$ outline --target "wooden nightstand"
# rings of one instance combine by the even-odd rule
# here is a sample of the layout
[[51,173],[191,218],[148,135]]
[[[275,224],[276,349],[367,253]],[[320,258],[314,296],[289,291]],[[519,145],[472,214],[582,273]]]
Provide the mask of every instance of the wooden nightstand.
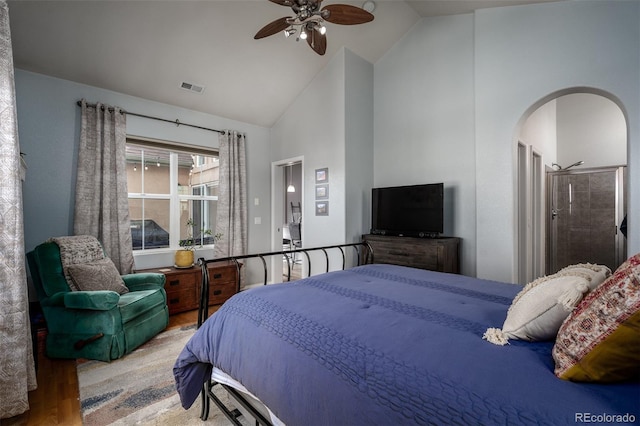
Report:
[[[209,278],[209,305],[216,305],[224,303],[228,299],[239,291],[238,286],[238,272],[234,263],[232,262],[216,262],[208,264]],[[201,286],[198,286],[198,300],[200,295]]]
[[[181,312],[198,309],[202,281],[201,276],[201,269],[198,265],[188,268],[163,267],[136,271],[141,273],[145,272],[162,273],[166,276],[165,289],[167,296],[167,303],[170,315]],[[218,305],[223,303],[238,291],[237,272],[235,265],[230,262],[215,262],[208,265],[210,285],[209,292],[209,305]]]

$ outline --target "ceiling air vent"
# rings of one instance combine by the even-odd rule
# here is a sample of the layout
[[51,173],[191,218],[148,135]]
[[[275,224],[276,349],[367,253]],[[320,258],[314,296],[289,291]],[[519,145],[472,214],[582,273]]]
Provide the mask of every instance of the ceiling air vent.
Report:
[[193,92],[201,94],[205,90],[204,86],[186,82],[182,82],[180,85],[180,88]]

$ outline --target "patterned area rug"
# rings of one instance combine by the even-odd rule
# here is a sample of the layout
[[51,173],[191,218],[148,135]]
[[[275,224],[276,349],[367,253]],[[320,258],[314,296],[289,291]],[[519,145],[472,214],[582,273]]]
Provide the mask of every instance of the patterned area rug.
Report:
[[[176,394],[172,368],[178,355],[195,330],[195,325],[162,332],[151,340],[123,358],[108,363],[99,361],[89,361],[79,362],[77,368],[80,392],[80,400],[84,425],[91,426],[114,425],[197,425],[204,424],[218,426],[231,424],[212,403],[208,422],[203,422],[199,419],[201,403],[199,398],[188,411],[181,407],[178,394]],[[225,393],[222,398],[229,399]]]

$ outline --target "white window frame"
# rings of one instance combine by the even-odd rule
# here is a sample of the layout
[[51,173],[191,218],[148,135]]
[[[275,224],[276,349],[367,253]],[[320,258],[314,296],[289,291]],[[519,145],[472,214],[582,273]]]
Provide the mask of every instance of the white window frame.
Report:
[[[169,153],[169,178],[170,182],[169,184],[170,194],[145,193],[145,192],[138,193],[128,192],[128,199],[153,200],[169,200],[169,247],[155,248],[143,248],[134,250],[134,255],[139,254],[148,254],[172,251],[179,249],[181,223],[180,222],[180,210],[182,202],[191,200],[208,201],[218,201],[218,195],[204,195],[182,194],[178,194],[178,182],[179,170],[178,157],[179,153],[185,154],[186,153],[195,156],[194,162],[202,162],[203,155],[204,156],[218,157],[218,153],[212,150],[206,154],[202,148],[191,148],[181,145],[173,145],[169,143],[159,143],[157,147],[152,143],[140,142],[136,139],[128,138],[126,144],[130,146],[134,146],[142,150],[141,169],[145,159],[145,149],[153,148],[167,150]],[[218,180],[215,183],[210,185],[202,184],[196,185],[201,187],[210,186],[218,186]],[[204,244],[202,248],[212,248],[214,244]],[[144,204],[143,202],[142,218],[145,219],[144,210]],[[142,180],[142,188],[144,188],[144,174]],[[208,207],[208,202],[203,204]]]

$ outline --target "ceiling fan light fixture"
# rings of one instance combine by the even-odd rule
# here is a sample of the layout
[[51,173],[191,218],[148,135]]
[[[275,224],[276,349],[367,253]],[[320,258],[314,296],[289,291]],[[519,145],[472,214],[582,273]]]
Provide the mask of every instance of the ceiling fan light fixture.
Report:
[[375,9],[376,5],[374,1],[368,0],[366,1],[365,1],[362,7],[364,10],[370,13],[372,13]]
[[294,16],[287,16],[274,20],[263,27],[255,34],[254,39],[260,39],[283,31],[286,38],[297,33],[296,41],[303,40],[319,55],[325,55],[327,44],[325,22],[342,25],[348,25],[363,24],[371,21],[375,18],[368,10],[375,9],[375,3],[370,0],[366,0],[362,8],[347,4],[330,4],[321,8],[321,0],[269,0],[272,2],[284,6],[290,7],[294,13]]

